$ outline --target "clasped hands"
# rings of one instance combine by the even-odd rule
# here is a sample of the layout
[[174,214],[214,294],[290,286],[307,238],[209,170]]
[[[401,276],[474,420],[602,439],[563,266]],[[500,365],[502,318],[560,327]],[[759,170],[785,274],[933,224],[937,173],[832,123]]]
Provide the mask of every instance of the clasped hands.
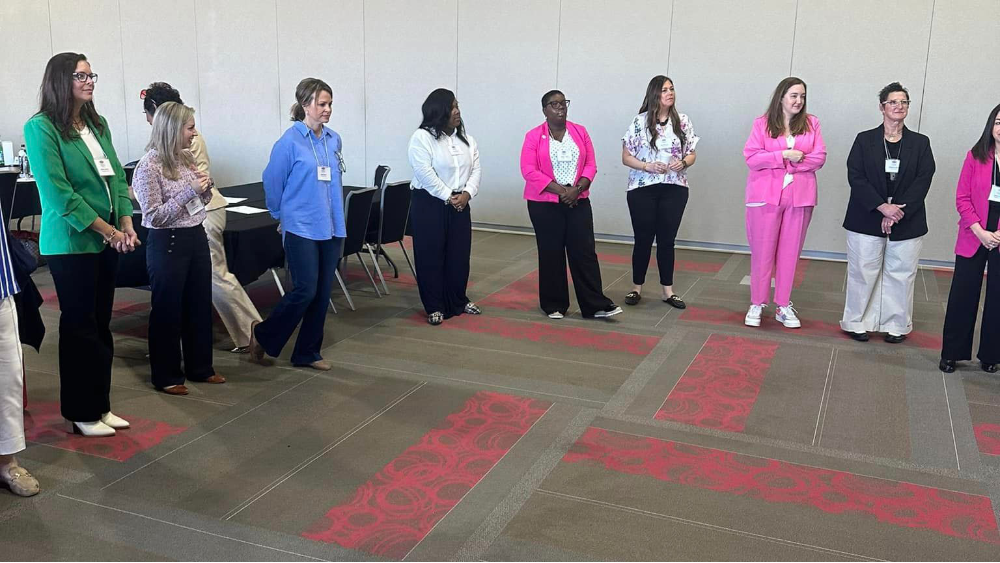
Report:
[[973,231],[984,247],[989,251],[997,248],[1000,243],[1000,231],[990,231],[980,227],[980,228]]
[[559,185],[559,190],[557,194],[561,203],[565,204],[572,208],[576,207],[581,193],[585,191],[589,188],[589,181],[585,178],[581,178],[575,186],[567,186]]
[[893,226],[901,221],[905,214],[902,209],[907,204],[901,204],[883,203],[876,209],[884,215],[881,222],[881,232],[885,234],[891,234],[891,230]]
[[468,204],[471,198],[469,192],[464,191],[453,195],[449,198],[448,203],[454,207],[457,211],[462,212]]
[[121,220],[121,230],[113,229],[111,236],[105,238],[106,244],[121,254],[129,253],[135,250],[141,243],[132,225],[130,217]]

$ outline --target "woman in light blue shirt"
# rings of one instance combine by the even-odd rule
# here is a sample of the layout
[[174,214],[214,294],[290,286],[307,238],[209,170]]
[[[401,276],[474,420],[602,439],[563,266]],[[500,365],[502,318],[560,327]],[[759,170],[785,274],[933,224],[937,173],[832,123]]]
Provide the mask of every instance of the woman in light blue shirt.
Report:
[[269,161],[263,173],[263,182],[267,206],[272,216],[280,221],[288,267],[294,282],[294,289],[286,293],[267,319],[251,325],[250,358],[257,363],[266,363],[265,355],[277,357],[297,326],[301,325],[291,358],[292,364],[327,371],[332,367],[320,356],[329,299],[344,239],[346,235],[342,194],[342,143],[340,135],[325,126],[331,114],[333,96],[331,87],[317,78],[305,78],[296,87],[296,101],[291,110],[293,124],[273,146]]

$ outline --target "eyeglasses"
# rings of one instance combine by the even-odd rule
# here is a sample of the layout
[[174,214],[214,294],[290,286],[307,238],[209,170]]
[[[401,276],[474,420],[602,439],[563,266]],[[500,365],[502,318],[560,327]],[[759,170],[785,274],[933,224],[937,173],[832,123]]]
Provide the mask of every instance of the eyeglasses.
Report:
[[891,100],[883,102],[883,105],[889,106],[894,108],[903,107],[907,107],[911,104],[910,100]]
[[81,83],[85,83],[89,78],[95,84],[98,80],[98,74],[94,73],[89,73],[76,72],[71,75],[74,80]]
[[553,109],[564,108],[568,108],[570,104],[571,100],[567,100],[563,101],[550,101],[545,105]]

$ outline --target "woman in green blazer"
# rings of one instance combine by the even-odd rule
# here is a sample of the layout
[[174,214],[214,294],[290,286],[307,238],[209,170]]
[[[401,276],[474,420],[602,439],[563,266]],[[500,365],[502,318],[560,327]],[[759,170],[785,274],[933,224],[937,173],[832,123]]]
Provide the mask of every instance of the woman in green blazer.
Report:
[[59,371],[61,386],[61,410],[69,431],[91,436],[111,436],[118,429],[128,428],[129,423],[111,413],[110,396],[113,338],[109,327],[114,297],[118,253],[134,251],[139,242],[132,225],[132,208],[122,167],[116,155],[107,121],[97,113],[92,99],[97,78],[83,54],[61,53],[52,57],[47,64],[42,83],[40,110],[24,125],[24,135],[42,206],[40,251],[47,259],[60,305]]

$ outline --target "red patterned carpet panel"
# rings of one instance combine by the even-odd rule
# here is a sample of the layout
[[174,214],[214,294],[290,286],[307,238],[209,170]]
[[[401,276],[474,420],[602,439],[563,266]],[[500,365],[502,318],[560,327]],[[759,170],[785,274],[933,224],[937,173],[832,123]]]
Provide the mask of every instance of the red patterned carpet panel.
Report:
[[668,420],[697,426],[742,433],[759,394],[765,377],[779,345],[774,342],[713,334],[708,339],[698,354],[672,390],[655,416],[659,420]]
[[[690,306],[678,317],[683,321],[742,327],[744,323],[745,312],[719,308]],[[796,334],[811,336],[832,337],[850,339],[842,331],[839,324],[809,319],[800,313],[802,328],[792,330]],[[940,350],[942,343],[941,336],[927,333],[922,331],[912,331],[902,345],[929,349]],[[757,330],[786,332],[790,331],[773,319],[773,309],[765,309],[762,324]]]
[[[620,351],[639,356],[647,355],[659,341],[659,337],[611,332],[602,332],[567,326],[553,326],[552,324],[513,320],[485,315],[463,315],[445,321],[440,326],[447,330],[461,330],[474,333],[494,335],[513,340],[523,340],[563,346],[606,351]],[[425,317],[419,313],[409,318],[412,322],[421,324],[426,323]]]
[[25,433],[27,441],[122,462],[127,461],[135,455],[159,444],[166,438],[184,432],[188,428],[126,415],[122,415],[131,423],[131,428],[118,431],[115,436],[107,438],[90,438],[67,433],[58,403],[32,403],[29,410],[25,415]]
[[301,535],[307,538],[394,559],[404,558],[462,498],[480,481],[551,406],[549,402],[491,392],[479,392],[468,400],[461,411],[450,414],[440,426],[430,431],[357,490],[352,498],[333,508]]
[[538,280],[538,271],[534,270],[518,279],[478,303],[483,307],[530,311],[539,309]]
[[984,454],[1000,456],[1000,424],[981,423],[974,425],[974,431],[978,446],[980,452]]
[[921,529],[948,536],[1000,545],[1000,539],[992,505],[988,497],[802,465],[669,441],[623,434],[592,427],[577,441],[564,458],[563,462],[592,464],[621,473],[651,477],[658,480],[725,494],[758,499],[764,502],[805,506],[829,514],[865,514],[881,522],[905,528]]

